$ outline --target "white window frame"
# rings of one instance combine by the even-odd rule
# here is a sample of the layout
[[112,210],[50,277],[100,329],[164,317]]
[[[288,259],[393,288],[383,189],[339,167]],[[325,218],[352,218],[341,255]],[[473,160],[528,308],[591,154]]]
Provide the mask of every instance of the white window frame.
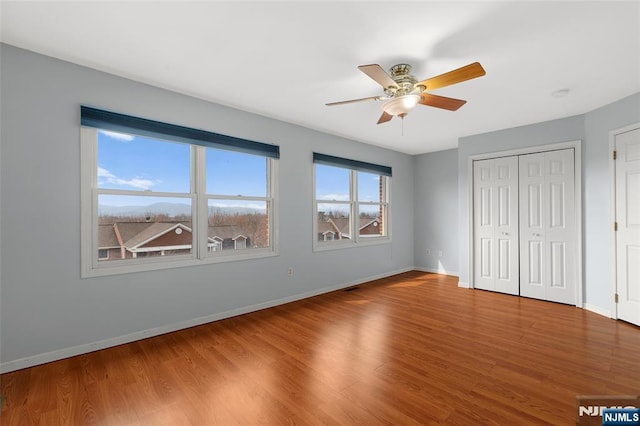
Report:
[[[277,256],[278,252],[277,190],[278,174],[278,160],[270,157],[265,157],[267,162],[267,197],[218,196],[205,193],[205,163],[206,147],[191,144],[191,188],[189,193],[146,192],[125,190],[98,189],[97,178],[97,153],[98,129],[91,127],[81,126],[80,136],[81,162],[81,277],[84,278],[173,268]],[[167,256],[103,261],[98,261],[98,194],[129,195],[180,198],[190,198],[192,207],[193,241],[191,253]],[[270,247],[247,250],[209,250],[208,231],[208,200],[213,198],[256,200],[266,201],[268,211]]]
[[[384,199],[379,202],[372,202],[358,201],[358,184],[357,180],[358,170],[353,169],[343,168],[349,171],[349,179],[350,201],[326,200],[317,199],[316,188],[316,165],[314,162],[312,183],[313,187],[313,251],[320,251],[349,248],[360,246],[387,244],[391,242],[391,218],[390,186],[391,176],[380,175],[383,179]],[[319,241],[318,237],[319,233],[318,224],[318,204],[342,204],[349,205],[350,218],[350,238]],[[379,223],[382,223],[386,230],[385,235],[381,236],[359,236],[359,205],[382,205],[386,214]],[[372,171],[366,173],[375,174]],[[342,168],[337,166],[328,166],[333,167]]]

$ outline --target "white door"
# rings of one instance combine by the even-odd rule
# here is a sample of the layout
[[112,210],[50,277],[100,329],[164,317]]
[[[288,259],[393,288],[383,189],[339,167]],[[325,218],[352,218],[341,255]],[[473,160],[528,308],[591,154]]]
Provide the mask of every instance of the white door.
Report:
[[576,304],[577,267],[576,248],[577,232],[574,220],[575,216],[574,149],[559,150],[519,156],[519,175],[520,251],[520,294],[523,296],[570,304]]
[[518,191],[518,165],[517,156],[474,161],[474,288],[488,290],[517,295],[519,291],[518,276]]
[[638,128],[615,136],[615,149],[617,153],[617,159],[615,163],[616,173],[616,220],[618,227],[616,234],[616,253],[617,289],[618,299],[617,312],[618,318],[640,326],[640,128]]

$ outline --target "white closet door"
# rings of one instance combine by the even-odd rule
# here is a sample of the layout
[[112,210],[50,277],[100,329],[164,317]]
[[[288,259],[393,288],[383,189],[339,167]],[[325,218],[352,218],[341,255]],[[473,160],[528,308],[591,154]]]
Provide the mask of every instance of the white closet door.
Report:
[[574,149],[568,149],[519,156],[520,226],[520,294],[523,296],[570,304],[576,304],[576,241],[574,181]]
[[474,180],[474,197],[473,201],[474,205],[473,209],[474,215],[474,288],[489,290],[495,290],[495,275],[493,262],[494,256],[494,228],[493,205],[494,192],[493,183],[493,176],[494,160],[483,160],[473,162]]
[[640,128],[615,136],[615,148],[617,152],[616,169],[616,220],[618,224],[618,231],[616,235],[617,282],[618,304],[617,310],[618,318],[640,326]]
[[495,159],[474,161],[474,288],[488,290],[517,295],[519,291],[518,276],[518,202],[518,166],[517,157],[507,157]]

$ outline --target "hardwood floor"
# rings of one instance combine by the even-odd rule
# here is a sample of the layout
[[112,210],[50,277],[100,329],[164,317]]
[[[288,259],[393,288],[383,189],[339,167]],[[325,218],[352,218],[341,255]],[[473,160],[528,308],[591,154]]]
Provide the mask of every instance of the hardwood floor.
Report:
[[168,425],[338,424],[342,425],[409,424],[576,424],[576,395],[640,394],[640,328],[574,307],[458,287],[456,278],[416,271],[364,284],[350,291],[339,291],[249,314],[2,375],[0,392],[5,398],[0,421],[4,426],[33,424]]

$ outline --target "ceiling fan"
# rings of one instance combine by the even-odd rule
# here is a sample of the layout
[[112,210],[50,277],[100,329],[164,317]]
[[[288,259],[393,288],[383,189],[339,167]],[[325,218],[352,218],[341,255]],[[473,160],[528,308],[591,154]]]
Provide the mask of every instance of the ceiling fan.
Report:
[[480,63],[476,62],[428,79],[420,81],[410,74],[411,66],[407,64],[398,64],[391,67],[388,75],[379,64],[362,65],[357,68],[383,87],[384,95],[329,103],[325,105],[332,106],[365,101],[385,101],[382,105],[383,112],[377,123],[378,124],[390,121],[395,115],[403,119],[409,111],[419,104],[454,111],[460,108],[467,101],[453,98],[439,96],[429,93],[432,90],[458,83],[485,75],[486,73]]

